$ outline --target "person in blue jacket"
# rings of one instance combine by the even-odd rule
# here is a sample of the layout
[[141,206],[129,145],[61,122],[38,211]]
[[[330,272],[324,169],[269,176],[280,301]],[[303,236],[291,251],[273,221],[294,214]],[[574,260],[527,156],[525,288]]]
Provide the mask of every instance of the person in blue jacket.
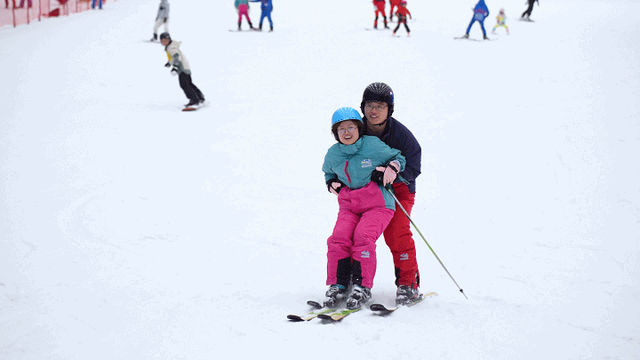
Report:
[[262,31],[262,27],[263,21],[265,17],[268,19],[270,26],[270,31],[273,31],[273,24],[271,16],[271,13],[273,9],[272,0],[250,0],[250,2],[260,2],[261,4],[261,16],[259,24],[259,30]]
[[484,20],[489,16],[489,11],[487,6],[484,0],[479,0],[473,9],[474,14],[472,19],[468,26],[465,34],[462,38],[469,38],[469,33],[472,26],[474,22],[478,21],[481,27],[483,34],[483,39],[488,40],[488,39],[484,25]]

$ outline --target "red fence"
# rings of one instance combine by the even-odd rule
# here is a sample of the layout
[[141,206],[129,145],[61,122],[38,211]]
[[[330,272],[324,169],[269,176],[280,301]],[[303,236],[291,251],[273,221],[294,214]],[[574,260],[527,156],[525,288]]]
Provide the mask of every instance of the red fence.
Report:
[[[0,0],[0,27],[11,25],[14,27],[23,24],[28,24],[34,21],[40,21],[44,18],[51,17],[63,16],[84,11],[91,9],[92,0]],[[101,0],[95,0],[97,9]],[[103,5],[107,0],[102,0]]]

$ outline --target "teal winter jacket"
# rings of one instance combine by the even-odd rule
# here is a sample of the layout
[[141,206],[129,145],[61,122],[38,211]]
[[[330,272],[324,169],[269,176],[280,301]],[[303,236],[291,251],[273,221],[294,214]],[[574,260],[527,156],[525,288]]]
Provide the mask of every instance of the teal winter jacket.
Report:
[[[336,178],[342,182],[348,187],[353,190],[361,188],[367,185],[371,180],[371,174],[377,166],[384,166],[394,160],[401,164],[400,172],[404,170],[406,161],[404,157],[399,150],[391,148],[375,136],[363,136],[351,145],[345,145],[341,143],[337,143],[330,147],[325,157],[322,170],[325,174],[325,182]],[[387,208],[395,210],[395,203],[393,197],[381,186],[379,186]]]

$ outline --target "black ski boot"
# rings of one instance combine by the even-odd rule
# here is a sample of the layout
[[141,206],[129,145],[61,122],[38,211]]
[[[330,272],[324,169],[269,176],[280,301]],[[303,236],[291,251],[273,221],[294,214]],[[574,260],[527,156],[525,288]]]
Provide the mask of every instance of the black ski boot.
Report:
[[369,288],[358,285],[354,285],[354,286],[348,298],[346,303],[346,307],[351,310],[360,308],[361,306],[365,304],[369,301],[371,297],[371,293]]
[[419,299],[420,295],[419,288],[414,288],[410,286],[405,285],[401,285],[397,287],[396,298],[396,305],[405,305],[409,303],[413,302]]
[[331,285],[325,294],[326,299],[323,303],[323,307],[333,308],[337,307],[337,305],[340,301],[344,299],[347,291],[346,287],[344,285],[337,284]]

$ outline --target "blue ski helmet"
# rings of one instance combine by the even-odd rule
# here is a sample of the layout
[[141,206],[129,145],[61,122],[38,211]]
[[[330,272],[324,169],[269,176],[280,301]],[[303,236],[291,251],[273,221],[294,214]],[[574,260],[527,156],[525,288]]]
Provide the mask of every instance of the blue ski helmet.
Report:
[[356,109],[349,107],[343,107],[338,109],[333,113],[331,122],[332,126],[332,132],[336,140],[340,141],[338,136],[337,129],[339,123],[344,121],[349,120],[355,121],[358,127],[358,131],[359,137],[362,133],[363,123],[362,118],[360,114]]
[[362,119],[360,113],[356,109],[349,107],[343,107],[338,109],[333,113],[332,118],[332,123],[331,121],[332,126],[340,122],[347,120],[356,120],[362,123]]

